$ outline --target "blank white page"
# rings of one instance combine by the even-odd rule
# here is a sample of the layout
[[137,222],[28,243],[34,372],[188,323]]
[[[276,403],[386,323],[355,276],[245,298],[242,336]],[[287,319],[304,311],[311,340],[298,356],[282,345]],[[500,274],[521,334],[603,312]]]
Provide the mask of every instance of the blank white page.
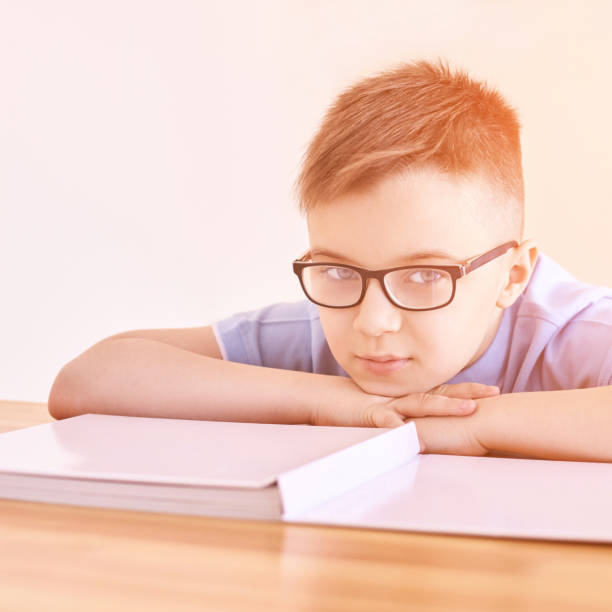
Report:
[[338,427],[228,422],[86,414],[80,416],[0,434],[0,472],[125,481],[232,487],[257,488],[272,484],[280,473],[388,431],[384,428]]
[[612,463],[558,461],[442,455],[420,455],[409,464],[391,471],[315,508],[304,513],[295,522],[334,524],[400,530],[495,536],[612,542]]

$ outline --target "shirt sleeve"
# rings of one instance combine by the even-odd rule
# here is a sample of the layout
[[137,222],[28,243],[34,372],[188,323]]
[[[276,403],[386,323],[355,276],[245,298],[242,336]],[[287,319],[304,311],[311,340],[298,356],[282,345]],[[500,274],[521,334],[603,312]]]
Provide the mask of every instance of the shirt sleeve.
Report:
[[542,379],[546,389],[574,389],[612,385],[612,297],[606,297],[592,304],[579,313],[558,331],[548,344],[544,352],[541,365]]
[[311,327],[310,315],[304,302],[283,302],[266,306],[262,308],[238,313],[224,319],[215,321],[212,326],[224,359],[251,365],[312,372]]

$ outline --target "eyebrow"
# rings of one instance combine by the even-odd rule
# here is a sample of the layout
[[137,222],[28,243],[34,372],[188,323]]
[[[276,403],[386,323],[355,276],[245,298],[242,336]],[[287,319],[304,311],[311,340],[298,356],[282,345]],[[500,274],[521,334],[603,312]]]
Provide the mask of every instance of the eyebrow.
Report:
[[[399,260],[415,260],[433,258],[440,258],[449,259],[455,261],[459,259],[444,251],[438,250],[433,250],[431,251],[423,251],[400,257]],[[311,258],[317,255],[322,255],[347,261],[351,261],[350,258],[346,257],[341,254],[326,249],[318,248],[310,249]]]

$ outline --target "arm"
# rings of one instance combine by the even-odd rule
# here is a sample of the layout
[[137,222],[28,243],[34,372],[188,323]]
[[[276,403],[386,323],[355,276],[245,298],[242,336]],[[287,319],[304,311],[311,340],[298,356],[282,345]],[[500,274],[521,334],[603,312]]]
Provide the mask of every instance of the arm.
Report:
[[425,452],[479,455],[490,453],[510,454],[535,458],[559,460],[600,461],[612,462],[612,386],[553,391],[512,393],[478,400],[478,410],[462,420],[455,417],[428,417],[414,420]]
[[49,397],[49,413],[56,418],[65,418],[88,412],[149,417],[288,423],[308,423],[311,419],[311,412],[317,403],[328,397],[349,398],[356,391],[347,386],[350,380],[331,376],[246,365],[199,354],[156,340],[140,337],[119,337],[100,341],[63,367],[55,379]]
[[56,377],[49,395],[48,410],[56,418],[64,418],[86,413],[99,413],[151,417],[325,425],[392,427],[403,424],[405,415],[444,414],[465,414],[474,410],[461,408],[462,399],[490,395],[491,391],[475,384],[444,385],[436,391],[411,394],[400,399],[366,394],[351,378],[250,365],[223,360],[210,328],[191,329],[143,330],[128,332],[102,340],[64,366]]

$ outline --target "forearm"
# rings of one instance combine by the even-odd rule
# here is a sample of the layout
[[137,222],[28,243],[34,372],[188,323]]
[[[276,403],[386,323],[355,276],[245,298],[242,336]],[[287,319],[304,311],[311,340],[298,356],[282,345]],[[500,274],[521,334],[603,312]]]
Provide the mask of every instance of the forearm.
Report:
[[248,365],[207,357],[160,342],[141,338],[119,338],[99,342],[64,367],[55,380],[49,396],[49,412],[58,419],[88,412],[140,416],[212,420],[287,423],[294,424],[311,422],[311,415],[323,403],[350,396],[352,382],[347,378]]
[[479,408],[473,416],[476,437],[485,448],[494,452],[514,453],[535,458],[588,461],[612,461],[612,386],[583,389],[506,394],[496,397],[479,400]]

